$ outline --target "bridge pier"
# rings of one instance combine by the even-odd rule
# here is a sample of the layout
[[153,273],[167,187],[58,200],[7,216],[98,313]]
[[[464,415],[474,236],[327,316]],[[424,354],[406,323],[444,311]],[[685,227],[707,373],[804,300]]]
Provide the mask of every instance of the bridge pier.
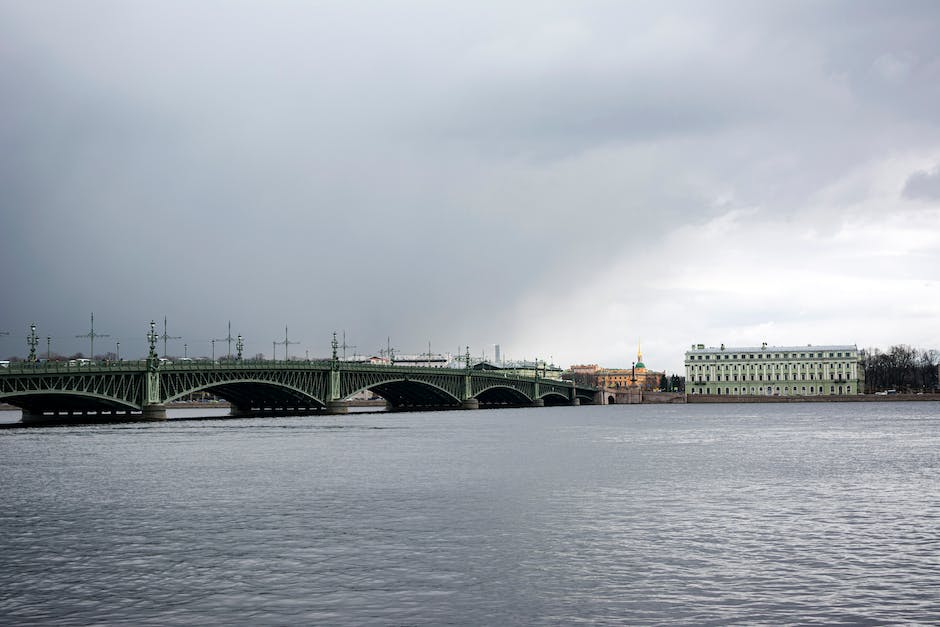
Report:
[[540,398],[533,401],[532,400],[531,406],[536,407],[544,407],[545,405],[545,400]]
[[334,400],[327,403],[326,413],[331,415],[340,414],[347,414],[348,412],[349,403],[344,401]]
[[581,401],[579,398],[575,398],[569,401],[569,405],[574,406],[579,406],[581,405]]
[[480,405],[479,400],[476,398],[471,397],[466,399],[461,402],[461,408],[469,410],[470,409],[479,409]]
[[147,421],[159,421],[166,420],[167,418],[165,405],[155,404],[150,405],[143,406],[141,419]]

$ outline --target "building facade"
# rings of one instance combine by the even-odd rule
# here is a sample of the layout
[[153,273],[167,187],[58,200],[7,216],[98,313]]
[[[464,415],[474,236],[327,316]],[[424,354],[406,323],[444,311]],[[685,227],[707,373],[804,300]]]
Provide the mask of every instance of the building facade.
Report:
[[[631,368],[627,369],[597,368],[595,374],[597,386],[609,388],[639,388],[643,390],[655,390],[659,388],[664,373],[648,369],[645,365],[641,349],[638,346],[637,360]],[[586,368],[584,365],[578,368]]]
[[759,347],[707,347],[698,343],[685,353],[686,389],[688,394],[787,396],[806,396],[860,394],[864,392],[864,371],[857,346],[852,345],[812,346],[768,346],[764,344]]
[[570,366],[568,371],[562,375],[564,379],[573,381],[578,384],[596,386],[597,384],[597,373],[600,367],[596,364],[580,364]]

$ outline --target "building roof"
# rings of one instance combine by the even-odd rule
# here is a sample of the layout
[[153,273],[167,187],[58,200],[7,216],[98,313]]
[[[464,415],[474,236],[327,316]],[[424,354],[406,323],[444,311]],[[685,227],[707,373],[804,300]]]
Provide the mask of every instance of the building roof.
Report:
[[503,368],[497,364],[487,361],[479,361],[471,366],[471,369],[476,370],[499,370]]
[[697,348],[701,345],[699,345],[686,351],[687,354],[694,353],[705,353],[722,352],[726,353],[737,352],[755,352],[759,353],[774,352],[816,352],[839,351],[847,351],[858,350],[856,345],[814,345],[792,346],[772,346],[768,345],[764,346],[740,347],[729,346]]

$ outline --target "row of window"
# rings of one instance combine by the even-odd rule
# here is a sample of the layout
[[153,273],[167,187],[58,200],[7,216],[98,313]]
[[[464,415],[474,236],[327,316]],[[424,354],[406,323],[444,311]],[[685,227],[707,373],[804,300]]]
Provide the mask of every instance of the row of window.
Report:
[[[701,360],[742,359],[761,359],[765,358],[765,354],[761,353],[739,354],[710,355],[693,355],[689,356],[690,360]],[[825,353],[819,352],[817,353],[798,353],[766,354],[766,359],[788,359],[825,358]],[[828,352],[828,358],[856,357],[855,353],[847,352]]]
[[[764,374],[760,373],[755,376],[752,372],[748,380],[748,375],[744,374],[741,375],[740,381],[764,381]],[[787,380],[790,378],[785,375],[777,374],[774,375],[768,374],[766,380]],[[703,383],[710,382],[710,375],[705,374],[703,380],[703,375],[698,375],[697,383]],[[724,381],[739,381],[738,374],[732,375],[725,375]],[[823,375],[816,376],[815,373],[809,373],[808,380],[824,380]],[[837,377],[842,380],[843,376],[842,373],[836,373],[832,372],[828,378],[834,381]],[[802,372],[799,377],[793,377],[793,379],[800,380],[807,380],[807,374]],[[716,375],[716,381],[722,381],[722,374]]]
[[[725,375],[725,381],[738,381],[738,375]],[[777,374],[773,375],[777,381],[790,379],[788,377]],[[807,374],[803,372],[797,380],[807,380]],[[764,374],[758,374],[756,380],[760,381],[764,381]],[[816,379],[815,373],[810,373],[808,379],[812,381]],[[830,380],[836,380],[836,373],[830,373]],[[741,381],[748,381],[747,375],[741,375]],[[716,376],[716,381],[722,381],[722,374]],[[750,373],[750,381],[755,381],[755,375]],[[705,382],[709,382],[709,375],[705,375]],[[767,374],[767,380],[770,381],[772,375]],[[702,382],[702,376],[700,375],[697,381]],[[820,375],[818,379],[823,381],[824,377]],[[841,379],[843,375],[839,372],[838,376]]]
[[[839,363],[821,364],[817,363],[813,364],[750,364],[750,370],[754,370],[759,369],[763,370],[772,369],[778,370],[791,368],[796,369],[810,369],[823,370],[824,368],[833,369],[849,369],[851,364],[840,362]],[[699,372],[705,369],[721,369],[722,365],[700,364],[696,366]],[[733,365],[725,364],[723,368],[725,372],[738,370],[738,364]],[[748,370],[748,364],[741,365],[741,370]],[[687,368],[696,369],[695,365],[687,366]]]

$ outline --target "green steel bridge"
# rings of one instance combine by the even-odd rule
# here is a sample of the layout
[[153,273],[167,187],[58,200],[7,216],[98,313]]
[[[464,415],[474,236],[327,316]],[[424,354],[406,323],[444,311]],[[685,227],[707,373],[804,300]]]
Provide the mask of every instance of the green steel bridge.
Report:
[[203,391],[230,402],[232,416],[291,415],[347,412],[349,396],[368,390],[385,399],[390,410],[467,409],[516,406],[575,405],[594,402],[596,390],[567,381],[521,376],[495,370],[454,369],[350,363],[335,359],[320,361],[243,361],[165,363],[152,354],[147,360],[104,364],[71,365],[66,362],[20,362],[0,369],[0,401],[23,409],[24,423],[74,418],[165,420],[167,405]]

